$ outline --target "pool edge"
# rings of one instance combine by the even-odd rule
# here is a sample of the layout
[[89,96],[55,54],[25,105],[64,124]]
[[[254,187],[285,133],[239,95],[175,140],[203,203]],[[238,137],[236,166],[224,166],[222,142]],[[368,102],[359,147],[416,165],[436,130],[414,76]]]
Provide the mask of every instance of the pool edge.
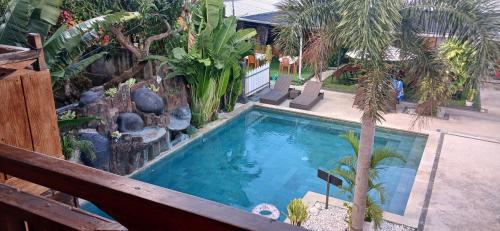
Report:
[[[384,211],[384,219],[390,222],[406,225],[417,229],[424,203],[426,194],[428,189],[428,185],[438,146],[440,132],[422,129],[421,131],[409,131],[399,127],[388,125],[377,125],[377,127],[386,130],[420,136],[424,136],[427,138],[418,169],[408,199],[405,210],[404,215],[400,215]],[[163,152],[156,158],[132,173],[126,176],[128,177],[133,176],[142,172],[150,166],[163,159],[169,156],[173,153],[184,148],[189,144],[205,136],[212,131],[235,119],[238,115],[255,108],[267,109],[279,112],[304,116],[331,121],[335,121],[343,123],[356,124],[361,124],[356,120],[343,119],[328,115],[314,112],[295,109],[280,106],[263,104],[256,102],[251,102],[239,105],[234,111],[227,113],[221,113],[222,117],[217,120],[211,122],[199,129],[197,133],[188,140],[169,150]],[[338,199],[333,200],[334,201],[343,201]]]

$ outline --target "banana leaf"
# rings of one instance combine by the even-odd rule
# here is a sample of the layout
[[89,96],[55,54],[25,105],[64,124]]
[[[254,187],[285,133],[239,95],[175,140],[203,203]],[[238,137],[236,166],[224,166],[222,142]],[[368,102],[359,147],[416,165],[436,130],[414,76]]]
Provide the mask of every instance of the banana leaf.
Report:
[[105,56],[109,52],[101,52],[96,54],[95,54],[88,57],[76,63],[70,65],[65,69],[64,78],[67,79],[74,77],[77,75],[90,65],[96,61],[100,59]]
[[25,44],[27,32],[27,28],[29,24],[30,18],[33,8],[30,3],[30,0],[12,0],[8,5],[3,18],[2,23],[0,26],[0,43],[2,44],[13,45],[17,46],[18,45]]
[[34,8],[28,27],[28,32],[33,33],[39,33],[42,37],[46,37],[48,32],[52,26],[57,24],[60,14],[62,4],[64,0],[32,0],[31,4]]
[[[56,61],[56,56],[65,50],[70,54],[78,54],[78,52],[72,53],[73,50],[87,46],[88,46],[90,41],[98,35],[95,31],[96,27],[99,26],[106,28],[114,24],[122,23],[140,17],[139,13],[135,12],[121,12],[97,17],[78,24],[64,31],[60,32],[61,28],[50,38],[45,42],[44,47],[45,54],[47,61],[47,65],[50,66]],[[70,55],[69,60],[76,58]]]

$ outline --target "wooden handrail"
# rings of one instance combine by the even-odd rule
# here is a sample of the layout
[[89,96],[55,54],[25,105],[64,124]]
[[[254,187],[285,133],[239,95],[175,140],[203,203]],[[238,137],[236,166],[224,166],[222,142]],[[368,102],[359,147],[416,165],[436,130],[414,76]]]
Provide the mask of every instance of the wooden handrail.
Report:
[[228,206],[135,180],[66,161],[38,153],[4,144],[0,144],[0,170],[14,176],[90,201],[107,213],[122,225],[131,230],[273,230],[277,231],[284,230],[303,230],[303,229],[242,211]]
[[115,222],[106,219],[69,206],[56,201],[44,198],[23,192],[8,186],[0,184],[0,230],[11,231],[26,230],[25,225],[26,221],[30,230],[120,230],[125,230],[125,228]]

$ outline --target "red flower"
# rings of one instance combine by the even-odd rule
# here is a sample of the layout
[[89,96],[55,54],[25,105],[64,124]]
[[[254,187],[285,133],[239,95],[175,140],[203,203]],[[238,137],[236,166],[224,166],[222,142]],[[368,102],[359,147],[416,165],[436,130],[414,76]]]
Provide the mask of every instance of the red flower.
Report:
[[102,37],[101,44],[102,45],[107,45],[105,44],[109,43],[110,39],[109,35],[105,35]]

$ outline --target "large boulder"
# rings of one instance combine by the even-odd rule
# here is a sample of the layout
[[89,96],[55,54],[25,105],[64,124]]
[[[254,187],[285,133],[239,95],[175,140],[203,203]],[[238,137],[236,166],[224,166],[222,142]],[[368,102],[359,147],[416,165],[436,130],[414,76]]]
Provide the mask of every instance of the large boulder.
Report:
[[102,95],[94,91],[86,91],[80,95],[80,106],[83,106],[88,105],[97,101],[102,98]]
[[171,143],[172,147],[173,147],[187,140],[189,140],[189,135],[183,133],[179,133],[176,135],[175,136],[174,141],[173,139]]
[[145,165],[149,161],[154,159],[163,151],[167,149],[167,143],[169,139],[169,135],[165,128],[155,128],[147,127],[139,131],[123,133],[120,139],[113,141],[111,145],[110,172],[121,175],[126,175]]
[[94,129],[83,129],[79,131],[79,138],[82,140],[87,140],[93,143],[93,150],[95,153],[96,157],[95,161],[91,161],[88,157],[87,153],[81,153],[81,159],[84,164],[91,167],[97,168],[102,170],[109,171],[110,153],[111,149],[110,148],[110,141],[105,137],[100,134]]
[[129,132],[142,130],[144,127],[144,123],[142,119],[138,114],[134,113],[120,113],[117,119],[118,130],[121,132]]
[[142,112],[149,113],[153,113],[157,115],[161,115],[164,111],[164,103],[161,97],[149,89],[144,87],[143,87],[134,91],[132,95],[132,99],[135,103],[138,110]]
[[189,127],[192,115],[189,106],[182,106],[175,109],[171,112],[170,121],[168,126],[169,130],[176,131],[184,130],[185,129]]

